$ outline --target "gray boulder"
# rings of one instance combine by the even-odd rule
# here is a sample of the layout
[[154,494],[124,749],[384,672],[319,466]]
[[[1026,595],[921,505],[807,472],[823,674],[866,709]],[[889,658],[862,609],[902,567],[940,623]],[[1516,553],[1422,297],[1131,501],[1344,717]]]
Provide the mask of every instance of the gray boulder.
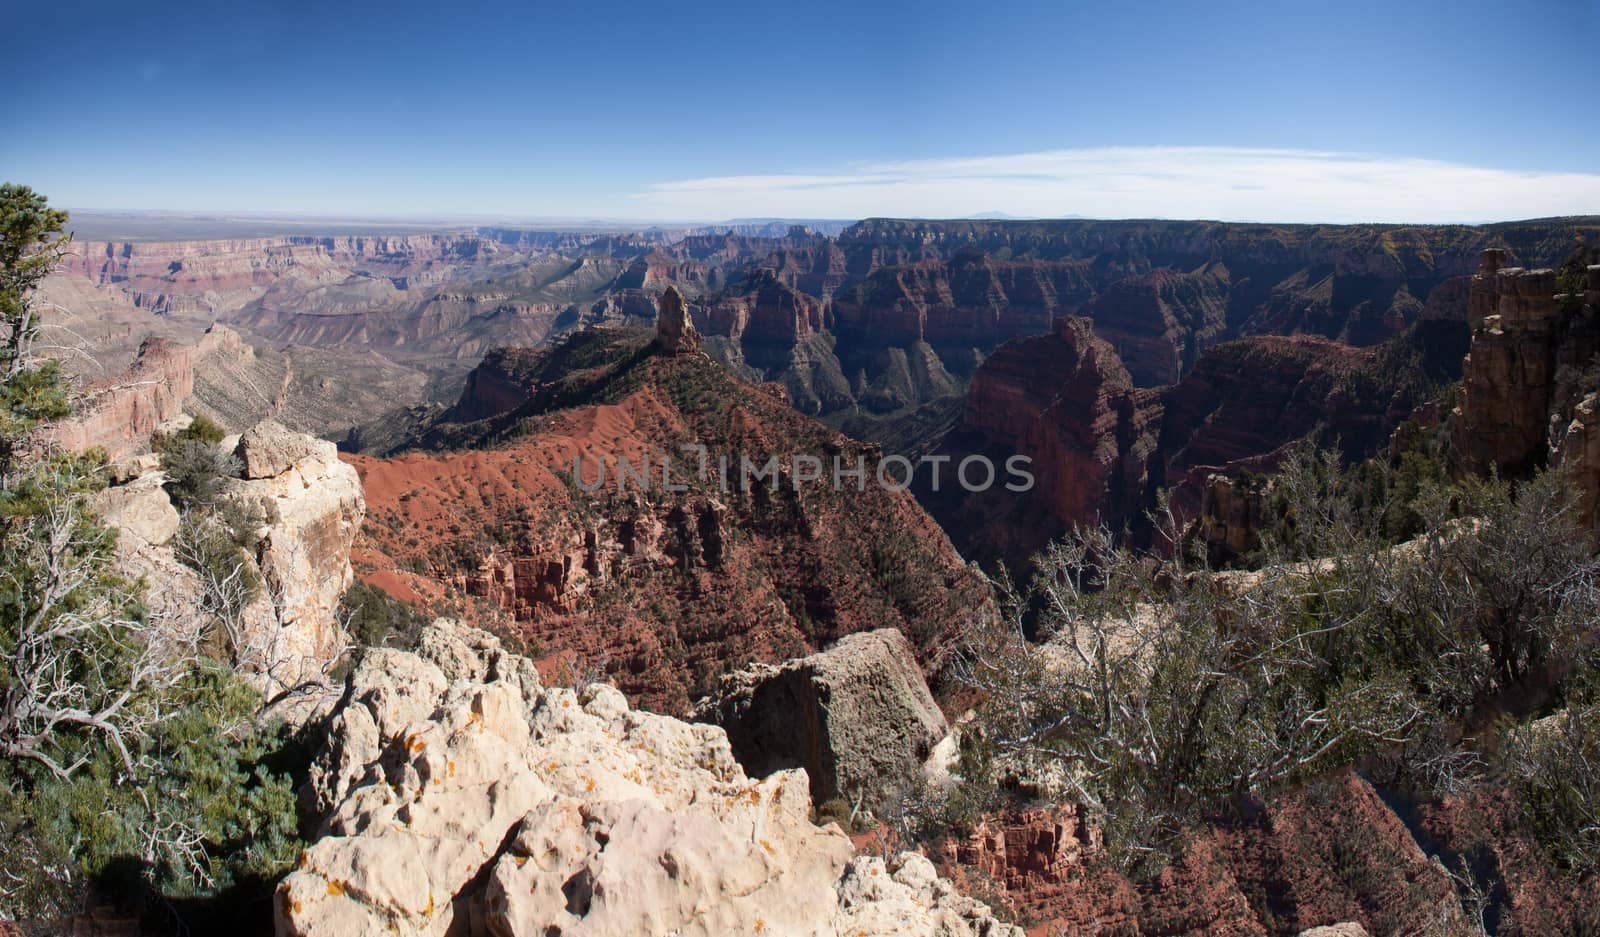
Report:
[[122,534],[133,536],[152,546],[159,546],[169,543],[179,531],[180,517],[163,487],[165,476],[157,471],[136,479],[128,484],[107,488],[94,494],[90,500],[91,506],[105,524],[119,530]]
[[800,766],[806,769],[814,802],[819,804],[836,797],[878,806],[896,790],[904,791],[915,783],[935,746],[949,734],[949,726],[928,689],[908,640],[897,630],[885,629],[848,636],[826,651],[778,665],[755,665],[723,678],[716,694],[698,703],[693,718],[723,726],[740,764],[755,777]]
[[272,420],[263,420],[244,432],[239,439],[235,452],[243,466],[244,479],[269,479],[282,474],[299,462],[313,456],[319,456],[324,460],[335,459],[337,450],[333,443],[295,432]]

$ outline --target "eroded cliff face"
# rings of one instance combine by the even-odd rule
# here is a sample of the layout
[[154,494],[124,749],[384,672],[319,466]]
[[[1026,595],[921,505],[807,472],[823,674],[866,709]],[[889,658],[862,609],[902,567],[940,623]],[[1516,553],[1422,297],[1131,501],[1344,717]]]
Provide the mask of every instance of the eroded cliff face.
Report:
[[462,393],[455,406],[453,416],[462,421],[472,421],[487,418],[512,410],[528,399],[538,387],[537,356],[530,349],[504,348],[490,351],[468,375]]
[[121,376],[89,387],[85,410],[73,419],[54,425],[53,438],[57,444],[79,452],[95,446],[103,448],[112,460],[147,449],[151,435],[160,425],[181,415],[193,395],[197,369],[217,359],[252,359],[253,351],[234,331],[218,325],[209,330],[192,346],[157,337],[146,338],[132,367]]
[[703,334],[724,336],[741,344],[747,357],[758,355],[763,349],[755,346],[775,346],[785,350],[798,341],[827,329],[823,301],[790,286],[771,270],[763,269],[745,278],[710,304],[698,306],[693,309],[697,326]]
[[1169,482],[1193,467],[1227,467],[1248,462],[1324,426],[1327,441],[1338,440],[1348,454],[1367,452],[1387,441],[1393,426],[1410,407],[1394,402],[1376,371],[1373,352],[1310,336],[1283,337],[1265,336],[1220,345],[1203,357],[1190,376],[1164,393],[1166,408],[1161,437],[1161,452]]
[[1096,334],[1113,345],[1136,386],[1159,386],[1178,382],[1194,365],[1203,350],[1227,334],[1230,274],[1222,264],[1210,264],[1195,273],[1182,273],[1164,268],[1116,282],[1084,307],[1080,314],[1092,320]]
[[937,346],[989,349],[1010,338],[1047,332],[1053,317],[1089,299],[1095,290],[1087,261],[1004,262],[978,251],[959,251],[947,261],[934,261],[880,269],[850,291],[834,294],[835,327],[843,343],[902,346],[921,341]]
[[[1341,277],[1439,279],[1472,274],[1484,248],[1507,248],[1526,265],[1555,265],[1571,251],[1574,236],[1594,233],[1593,222],[1516,222],[1478,226],[1454,225],[1284,225],[1195,221],[989,221],[929,221],[881,218],[864,220],[843,231],[837,242],[848,258],[875,257],[878,266],[947,258],[958,252],[977,250],[1015,260],[1056,260],[1095,256],[1097,269],[1114,278],[1142,274],[1159,267],[1190,271],[1217,260],[1228,264],[1237,278],[1243,265],[1279,269],[1285,273],[1320,266]],[[1411,289],[1420,298],[1427,289]]]
[[1466,469],[1517,475],[1550,461],[1552,455],[1586,466],[1587,409],[1580,410],[1582,397],[1597,389],[1594,377],[1585,375],[1600,348],[1600,266],[1588,266],[1584,280],[1585,294],[1560,294],[1556,270],[1509,267],[1505,251],[1485,250],[1478,273],[1472,278],[1468,310],[1472,336],[1470,351],[1463,365],[1461,400],[1452,416],[1454,447]]
[[203,314],[214,317],[234,312],[293,281],[305,288],[344,283],[355,266],[370,266],[406,279],[403,285],[374,280],[375,288],[403,289],[423,282],[442,282],[454,266],[485,264],[500,250],[497,244],[466,234],[386,237],[283,237],[241,240],[138,243],[77,242],[57,270],[57,276],[80,276],[101,287],[112,287],[129,297],[135,306],[160,314]]
[[[1014,455],[1028,455],[1036,482],[1029,492],[917,491],[966,556],[1022,568],[1031,554],[1072,526],[1102,524],[1142,537],[1149,533],[1145,516],[1162,488],[1169,490],[1176,519],[1184,523],[1202,513],[1202,501],[1214,475],[1237,476],[1242,470],[1269,472],[1292,444],[1309,438],[1355,459],[1379,449],[1429,393],[1419,363],[1398,353],[1431,339],[1419,331],[1406,344],[1362,349],[1315,336],[1257,336],[1208,347],[1185,379],[1165,388],[1136,388],[1113,348],[1083,319],[1059,319],[1051,336],[1013,340],[992,354],[974,376],[958,428],[944,437],[939,452],[957,462],[971,454],[984,454],[998,463]],[[1241,526],[1210,530],[1218,547],[1245,546],[1250,538],[1246,507],[1222,506]],[[1446,333],[1460,326],[1440,323]]]
[[[968,392],[956,445],[970,440],[973,452],[984,450],[1029,456],[1036,485],[1026,498],[1055,517],[1091,523],[1101,518],[1113,524],[1142,506],[1162,408],[1154,393],[1137,390],[1110,344],[1095,335],[1089,319],[1068,317],[1057,320],[1050,336],[1016,340],[999,348],[978,371]],[[1017,499],[1014,493],[996,490],[986,500]],[[952,459],[965,458],[965,449],[951,452]]]

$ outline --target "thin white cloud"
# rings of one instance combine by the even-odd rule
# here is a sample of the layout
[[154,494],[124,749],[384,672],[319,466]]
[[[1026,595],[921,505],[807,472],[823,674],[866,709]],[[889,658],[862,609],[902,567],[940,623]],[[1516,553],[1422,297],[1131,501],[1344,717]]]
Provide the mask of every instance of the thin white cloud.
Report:
[[1106,218],[1162,217],[1293,222],[1475,222],[1573,214],[1600,214],[1600,174],[1512,171],[1434,160],[1306,150],[1203,147],[1116,147],[1051,151],[969,158],[896,161],[850,166],[835,172],[710,177],[657,183],[631,198],[655,213],[688,217],[859,217],[876,216],[957,217],[991,211],[1029,217],[1084,216]]

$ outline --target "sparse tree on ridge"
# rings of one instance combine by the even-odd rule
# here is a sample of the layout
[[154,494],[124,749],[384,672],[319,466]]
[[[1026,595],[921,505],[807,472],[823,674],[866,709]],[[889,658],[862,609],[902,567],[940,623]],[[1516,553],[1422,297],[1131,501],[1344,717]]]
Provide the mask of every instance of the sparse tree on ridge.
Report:
[[69,239],[61,232],[67,217],[25,186],[0,185],[0,844],[0,921],[51,922],[79,907],[88,880],[129,863],[139,873],[118,887],[172,894],[208,894],[246,877],[281,870],[295,843],[295,814],[291,782],[261,766],[271,742],[254,724],[260,697],[223,663],[200,658],[197,633],[151,615],[141,601],[141,587],[116,574],[116,535],[94,517],[86,498],[105,483],[101,455],[60,452],[48,442],[49,424],[71,414],[72,390],[57,363],[36,354],[39,321],[32,292],[50,271]]

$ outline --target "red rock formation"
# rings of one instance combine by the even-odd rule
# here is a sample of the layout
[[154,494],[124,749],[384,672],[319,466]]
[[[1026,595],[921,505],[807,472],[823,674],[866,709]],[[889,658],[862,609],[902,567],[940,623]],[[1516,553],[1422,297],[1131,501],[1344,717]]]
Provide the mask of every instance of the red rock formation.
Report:
[[1154,880],[1136,885],[1097,863],[1098,840],[1070,808],[1028,811],[1018,816],[987,818],[966,838],[946,843],[939,859],[945,875],[987,882],[1027,920],[1041,924],[1037,932],[1108,933],[1135,937],[1172,934],[1244,935],[1267,937],[1345,921],[1360,922],[1372,934],[1444,934],[1463,922],[1452,879],[1420,847],[1406,826],[1367,782],[1349,772],[1270,800],[1258,820],[1217,826],[1197,839]]
[[763,268],[772,270],[779,279],[798,290],[826,300],[852,276],[845,253],[831,239],[812,246],[788,247],[769,255],[762,263]]
[[452,414],[453,418],[462,421],[472,421],[497,415],[513,409],[528,399],[537,387],[537,379],[530,372],[537,359],[537,353],[523,348],[492,349],[468,375],[465,386]]
[[1153,420],[1160,415],[1149,395],[1137,392],[1111,345],[1095,336],[1089,320],[1069,317],[1057,320],[1050,335],[1013,341],[994,352],[974,377],[962,415],[963,430],[989,440],[1003,441],[1006,449],[1031,458],[1037,496],[1056,517],[1086,522],[1125,516],[1142,504],[1148,461],[1154,448]]
[[659,299],[656,326],[655,348],[668,355],[689,354],[699,350],[699,337],[689,313],[683,296],[676,287],[668,286]]
[[1187,378],[1166,389],[1136,389],[1108,343],[1093,337],[1086,319],[1060,320],[1052,336],[1014,340],[996,351],[974,375],[959,430],[946,437],[942,451],[956,459],[979,451],[998,461],[1017,453],[1030,456],[1037,485],[1027,495],[937,495],[918,489],[967,556],[1004,559],[1014,567],[1072,525],[1104,523],[1141,534],[1158,490],[1168,488],[1181,521],[1200,512],[1202,492],[1212,474],[1270,470],[1291,444],[1313,436],[1321,446],[1338,442],[1351,459],[1376,450],[1420,401],[1421,385],[1380,369],[1376,352],[1310,336],[1246,338],[1208,348]]
[[1081,928],[1107,934],[1138,933],[1139,892],[1127,881],[1096,864],[1104,858],[1101,837],[1072,804],[983,817],[966,836],[946,839],[936,853],[942,873],[953,879],[980,885],[983,891],[1000,896],[1021,921],[1044,922],[1073,934]]
[[[656,709],[681,712],[727,668],[800,656],[852,631],[896,626],[910,636],[927,666],[935,666],[950,635],[991,608],[986,585],[907,492],[884,491],[875,484],[795,484],[789,467],[774,490],[762,481],[740,485],[736,464],[727,492],[718,479],[718,456],[746,454],[758,465],[770,455],[816,454],[848,466],[877,454],[799,415],[774,396],[738,380],[702,355],[634,357],[647,333],[621,343],[607,365],[569,378],[595,382],[571,392],[588,403],[535,413],[525,408],[486,423],[485,437],[507,440],[493,449],[477,448],[467,435],[447,436],[457,453],[353,459],[367,491],[370,514],[357,566],[366,581],[440,600],[459,590],[484,600],[476,615],[500,610],[541,655],[566,649],[606,669],[621,688]],[[654,481],[650,494],[615,488],[618,456],[636,468],[648,456]],[[607,485],[587,493],[570,480],[575,457],[582,455],[582,483],[593,484],[599,455],[609,458]],[[695,458],[678,447],[692,441],[708,445],[709,476],[699,477]],[[663,455],[673,457],[672,479],[690,490],[666,492],[659,480]]]
[[1327,427],[1328,442],[1336,437],[1349,452],[1367,451],[1389,438],[1391,401],[1372,370],[1373,352],[1320,338],[1263,336],[1222,344],[1210,350],[1186,379],[1164,393],[1166,409],[1161,438],[1162,457],[1171,469],[1182,470],[1198,467],[1221,468],[1267,454],[1314,431],[1319,425]]

